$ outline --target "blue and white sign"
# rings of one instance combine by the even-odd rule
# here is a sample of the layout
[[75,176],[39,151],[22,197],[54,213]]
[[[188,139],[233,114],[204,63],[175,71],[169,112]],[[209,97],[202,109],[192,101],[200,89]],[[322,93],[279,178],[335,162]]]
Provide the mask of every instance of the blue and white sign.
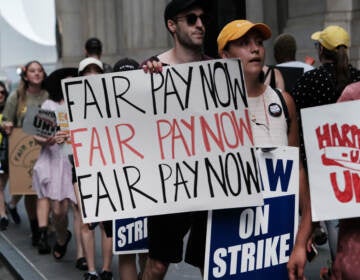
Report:
[[119,219],[114,221],[114,232],[113,236],[115,237],[113,243],[113,250],[114,254],[122,254],[143,253],[148,252],[148,242],[147,221],[147,217],[138,217],[140,218]]
[[298,149],[290,147],[282,147],[263,153],[260,148],[257,152],[263,185],[264,206],[219,210],[210,212],[208,222],[207,240],[204,279],[225,279],[229,280],[248,279],[288,279],[286,265],[288,261],[293,247],[298,221],[298,185],[299,180]]

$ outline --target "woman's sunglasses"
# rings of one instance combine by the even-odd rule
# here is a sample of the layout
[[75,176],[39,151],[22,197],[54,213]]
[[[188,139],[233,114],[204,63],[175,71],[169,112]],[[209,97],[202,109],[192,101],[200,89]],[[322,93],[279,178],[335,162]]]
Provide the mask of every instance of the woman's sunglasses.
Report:
[[195,13],[191,13],[183,16],[176,17],[175,20],[177,20],[181,18],[185,18],[188,25],[191,26],[195,25],[198,19],[199,18],[200,18],[203,24],[203,25],[207,25],[210,21],[210,19],[209,15],[205,14],[197,15]]

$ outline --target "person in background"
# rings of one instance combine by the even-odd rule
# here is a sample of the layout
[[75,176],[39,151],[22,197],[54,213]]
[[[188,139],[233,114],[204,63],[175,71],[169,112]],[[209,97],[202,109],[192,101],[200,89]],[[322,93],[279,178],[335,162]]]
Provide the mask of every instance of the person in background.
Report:
[[[84,256],[84,251],[82,246],[81,237],[81,229],[80,231],[81,223],[81,217],[76,200],[70,199],[70,205],[73,211],[73,230],[75,238],[76,246],[76,258],[75,267],[80,270],[85,271],[88,269],[85,257]],[[45,87],[51,95],[60,96],[62,97],[61,80],[66,78],[78,76],[78,69],[74,67],[64,68],[58,69],[52,72],[44,81]],[[71,174],[72,191],[75,195],[74,191],[72,173]],[[69,159],[72,164],[73,160],[72,156],[69,155]],[[57,252],[54,256],[56,259],[60,256]],[[71,173],[72,171],[72,165],[71,166]],[[65,252],[62,254],[61,255],[65,254]]]
[[[247,91],[255,146],[265,146],[269,147],[278,146],[298,146],[298,127],[296,119],[296,111],[294,102],[290,95],[285,92],[280,95],[274,91],[274,89],[264,83],[263,65],[265,60],[265,50],[263,41],[271,37],[271,31],[269,27],[262,23],[253,23],[247,20],[234,20],[226,25],[221,31],[217,39],[219,56],[223,58],[238,58],[242,61],[244,72],[245,84]],[[309,190],[303,166],[300,163],[300,168],[299,172],[300,178],[300,209],[302,213],[302,217],[296,237],[295,244],[288,265],[289,275],[290,279],[299,279],[303,278],[303,272],[306,262],[306,252],[310,249],[308,245],[312,230]],[[277,117],[267,113],[267,109],[270,104],[277,104],[282,107],[282,112],[285,112],[285,106],[287,107],[288,117],[283,113]],[[285,102],[280,101],[282,97]]]
[[[21,128],[26,111],[28,106],[36,106],[40,107],[45,100],[48,99],[48,93],[44,88],[43,83],[46,76],[45,70],[40,62],[36,61],[29,61],[23,68],[21,75],[21,80],[19,86],[15,92],[11,94],[7,100],[3,113],[3,121],[2,125],[8,135],[11,134],[13,127]],[[39,236],[38,223],[36,209],[37,199],[37,195],[25,195],[25,206],[28,217],[29,218],[32,236],[31,242],[33,246],[38,246]],[[12,196],[7,208],[13,220],[16,224],[20,224],[20,218],[16,206],[22,197],[20,194]]]
[[284,79],[285,85],[285,89],[288,93],[292,90],[296,82],[303,74],[305,72],[313,69],[313,67],[301,61],[296,61],[296,55],[297,47],[295,38],[290,34],[284,33],[279,35],[275,38],[273,48],[274,52],[274,56],[277,64],[275,66],[282,74]]
[[[40,238],[38,246],[38,250],[39,254],[49,254],[51,251],[47,235],[50,210],[52,214],[52,223],[55,228],[56,238],[56,242],[53,248],[53,257],[58,260],[64,257],[67,250],[67,246],[72,236],[71,232],[68,229],[68,208],[71,201],[76,204],[76,200],[72,180],[72,176],[71,172],[72,166],[67,155],[64,151],[63,146],[69,135],[67,131],[59,130],[55,135],[48,137],[38,136],[34,136],[36,142],[40,144],[42,148],[39,156],[33,168],[33,188],[36,192],[38,197],[37,206],[37,215],[39,224]],[[57,112],[60,106],[64,103],[64,98],[61,89],[53,86],[54,77],[61,74],[67,75],[68,68],[62,68],[55,71],[45,79],[44,84],[49,93],[49,99],[44,102],[41,107],[42,109]]]
[[284,33],[277,36],[274,41],[273,47],[275,60],[276,60],[276,66],[281,66],[292,67],[303,68],[304,73],[315,68],[304,62],[296,60],[296,56],[297,48],[296,40],[292,34]]
[[[85,44],[85,56],[88,57],[93,57],[101,61],[102,51],[103,50],[102,43],[98,38],[92,37],[87,40]],[[102,62],[103,64],[104,73],[109,73],[113,72],[112,66],[106,63]]]
[[[337,249],[334,261],[330,268],[323,268],[320,273],[320,278],[324,280],[353,279],[357,279],[360,274],[360,268],[358,265],[358,257],[360,254],[360,217],[355,218],[339,219],[338,240]],[[342,102],[360,100],[360,82],[354,82],[345,87],[345,88],[337,102]]]
[[[185,261],[190,264],[199,268],[203,273],[205,249],[207,211],[198,211],[165,215],[153,216],[148,217],[149,254],[143,275],[142,280],[159,279],[164,279],[170,263],[177,263],[182,260],[183,246],[183,240],[187,232],[190,232],[186,250]],[[165,25],[172,37],[174,47],[145,61],[142,66],[145,72],[157,72],[162,71],[162,65],[173,65],[184,63],[207,60],[211,58],[203,54],[203,46],[208,19],[209,1],[195,0],[172,0],[167,4],[164,14]]]
[[[6,230],[9,224],[9,220],[6,213],[6,209],[4,191],[8,178],[9,167],[8,160],[8,140],[7,135],[0,125],[0,231]],[[2,113],[4,109],[7,97],[8,97],[8,92],[4,83],[0,81],[0,124],[2,120]]]
[[[304,108],[329,104],[334,103],[337,101],[346,85],[360,80],[360,71],[352,66],[349,62],[347,52],[350,45],[350,37],[346,30],[339,26],[331,25],[320,31],[316,32],[311,35],[311,39],[315,40],[315,45],[321,65],[316,69],[306,72],[297,82],[291,94],[293,95],[298,113],[298,120],[301,124],[301,119],[300,110]],[[337,220],[326,221],[326,224],[331,255],[332,260],[334,260],[337,244]],[[305,167],[307,168],[306,156],[302,128],[300,125],[300,155]]]
[[[111,271],[112,259],[112,221],[102,221],[104,222],[87,224],[81,223],[81,234],[88,270],[84,275],[84,280],[95,280],[99,279],[104,280],[109,280],[113,279],[113,275]],[[93,57],[89,57],[80,61],[78,69],[79,76],[89,76],[103,73],[103,63],[99,60]],[[98,225],[100,223],[102,247],[102,258],[103,262],[101,271],[98,275],[95,265],[95,235],[94,230]],[[79,189],[76,179],[76,174],[73,174],[73,182],[75,182],[75,192],[78,193]],[[73,168],[73,172],[75,172],[75,168]],[[81,205],[79,201],[77,205]]]
[[[284,67],[289,67],[302,68],[304,73],[314,69],[314,67],[304,62],[296,60],[296,56],[297,46],[295,38],[291,34],[283,33],[276,37],[274,41],[274,55],[277,65],[275,66]],[[313,240],[316,245],[322,245],[326,243],[327,239],[327,235],[322,224],[324,223],[315,223],[314,225],[315,227],[313,235]],[[297,77],[294,77],[291,87],[291,90],[296,82],[302,75],[302,74]]]
[[[148,253],[141,253],[137,254],[120,254],[118,259],[119,275],[120,279],[125,280],[137,280],[142,278],[142,274],[144,270],[147,257]],[[133,59],[129,58],[122,58],[115,63],[113,67],[114,72],[129,71],[135,70],[139,69],[139,63]],[[137,268],[136,259],[137,255],[139,260],[139,267],[140,271],[137,273]],[[134,218],[130,220],[135,220]]]

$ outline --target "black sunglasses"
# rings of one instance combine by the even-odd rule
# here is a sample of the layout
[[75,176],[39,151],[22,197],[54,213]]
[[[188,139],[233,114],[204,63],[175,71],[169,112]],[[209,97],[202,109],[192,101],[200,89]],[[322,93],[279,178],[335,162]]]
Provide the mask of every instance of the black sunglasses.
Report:
[[191,26],[195,25],[198,19],[199,18],[200,18],[203,24],[206,25],[210,22],[210,18],[209,15],[205,14],[197,15],[193,13],[188,14],[183,16],[176,17],[175,20],[177,20],[181,18],[185,18],[188,25]]
[[4,94],[6,94],[5,90],[0,90],[0,94],[6,95]]

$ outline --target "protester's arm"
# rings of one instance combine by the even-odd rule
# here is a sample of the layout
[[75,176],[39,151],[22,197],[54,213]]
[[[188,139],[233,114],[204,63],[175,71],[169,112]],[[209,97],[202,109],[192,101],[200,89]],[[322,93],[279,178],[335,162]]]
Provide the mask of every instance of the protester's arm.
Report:
[[297,117],[295,104],[293,99],[290,94],[282,90],[282,94],[286,103],[286,104],[288,111],[290,120],[288,134],[288,145],[291,146],[298,147],[299,145],[299,131]]
[[300,168],[299,172],[300,182],[300,204],[301,218],[296,237],[294,246],[287,266],[288,270],[288,275],[290,280],[300,279],[304,279],[304,268],[306,264],[306,253],[311,250],[310,245],[312,230],[313,232],[311,217],[311,213],[310,196],[308,184],[307,175],[303,166],[300,160]]
[[[301,214],[301,218],[296,237],[294,247],[287,266],[290,280],[299,279],[303,279],[304,275],[304,268],[307,260],[306,257],[306,251],[310,250],[308,241],[310,240],[312,232],[310,197],[307,175],[304,167],[300,159],[299,178],[299,206]],[[295,104],[293,98],[284,91],[283,95],[288,108],[290,120],[290,125],[288,137],[289,146],[299,146],[299,141],[298,124]]]
[[16,118],[17,108],[17,104],[18,100],[16,91],[7,98],[3,113],[3,118],[2,127],[6,133],[6,134],[10,135],[14,126],[14,122]]

